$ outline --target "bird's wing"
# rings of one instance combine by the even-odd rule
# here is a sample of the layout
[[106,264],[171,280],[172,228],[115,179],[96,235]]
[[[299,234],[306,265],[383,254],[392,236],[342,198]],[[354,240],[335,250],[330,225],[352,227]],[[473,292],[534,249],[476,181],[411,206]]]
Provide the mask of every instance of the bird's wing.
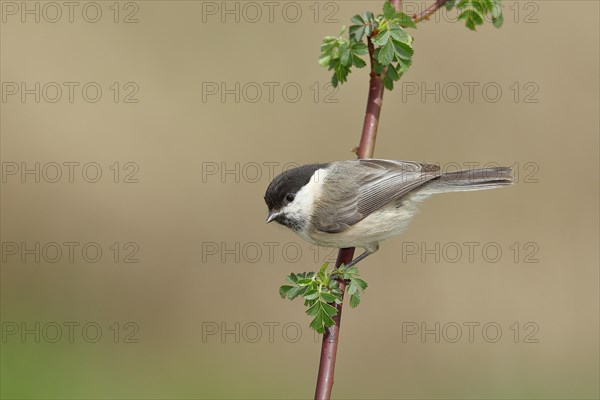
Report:
[[328,233],[336,233],[341,232],[365,218],[371,213],[400,198],[414,189],[439,176],[440,172],[439,166],[409,161],[397,161],[374,159],[366,159],[353,162],[341,162],[338,171],[335,163],[331,172],[325,180],[338,180],[334,190],[323,193],[324,199],[317,204],[317,213],[320,217],[320,221],[316,221],[315,226],[317,230]]

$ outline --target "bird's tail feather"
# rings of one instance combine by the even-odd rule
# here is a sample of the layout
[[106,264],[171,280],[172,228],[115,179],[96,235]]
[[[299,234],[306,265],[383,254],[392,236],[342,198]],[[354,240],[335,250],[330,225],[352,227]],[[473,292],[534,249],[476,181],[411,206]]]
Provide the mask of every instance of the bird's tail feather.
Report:
[[443,174],[439,177],[427,183],[423,191],[431,194],[436,193],[463,191],[470,191],[492,189],[510,185],[515,181],[510,167],[493,167],[489,168],[462,170]]

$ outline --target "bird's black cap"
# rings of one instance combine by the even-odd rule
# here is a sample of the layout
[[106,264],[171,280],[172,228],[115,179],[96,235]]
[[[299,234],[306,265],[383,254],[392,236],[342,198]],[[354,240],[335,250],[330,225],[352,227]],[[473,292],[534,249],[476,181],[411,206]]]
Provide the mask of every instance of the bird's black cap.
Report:
[[295,195],[301,188],[307,184],[314,173],[319,169],[325,168],[330,164],[309,164],[290,169],[275,177],[268,187],[264,197],[266,203],[270,211],[281,209],[286,203],[286,197],[288,194]]

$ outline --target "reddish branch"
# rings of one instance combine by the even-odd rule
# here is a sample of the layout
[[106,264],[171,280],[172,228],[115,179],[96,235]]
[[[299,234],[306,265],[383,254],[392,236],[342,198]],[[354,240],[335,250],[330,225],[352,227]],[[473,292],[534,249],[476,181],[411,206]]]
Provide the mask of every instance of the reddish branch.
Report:
[[417,14],[414,14],[412,18],[415,23],[416,23],[420,22],[424,20],[428,20],[430,16],[434,13],[445,4],[448,0],[436,0],[435,3],[430,6],[423,11]]
[[[375,73],[372,67],[370,75],[369,93],[361,138],[357,153],[358,158],[370,158],[373,156],[375,145],[379,119],[383,98],[384,90],[383,79],[382,75]],[[370,38],[368,38],[368,46],[371,62],[371,66],[374,66],[373,56],[374,50],[374,46]]]
[[[333,318],[335,324],[325,330],[323,337],[318,376],[315,397],[316,400],[330,400],[334,379],[334,374],[337,351],[339,333],[343,303],[336,306],[338,311]],[[354,248],[346,248],[339,251],[336,263],[336,268],[343,264],[347,264],[352,260],[354,253]],[[344,280],[340,280],[339,283],[342,299],[344,295],[346,284]]]
[[[374,151],[377,132],[384,91],[383,76],[375,72],[373,68],[375,64],[373,59],[374,47],[370,37],[367,37],[371,66],[369,91],[367,104],[360,144],[357,150],[358,158],[372,158]],[[337,306],[337,315],[333,317],[334,325],[326,329],[323,337],[319,369],[315,394],[315,400],[330,400],[334,379],[334,374],[343,304]],[[437,0],[434,4],[422,12],[413,16],[413,21],[418,22],[424,20],[445,4],[447,0]],[[354,254],[355,248],[346,248],[339,251],[336,263],[336,268],[351,261]],[[346,285],[346,281],[340,280],[339,285],[343,302]],[[388,0],[395,6],[396,10],[400,9],[401,0]]]

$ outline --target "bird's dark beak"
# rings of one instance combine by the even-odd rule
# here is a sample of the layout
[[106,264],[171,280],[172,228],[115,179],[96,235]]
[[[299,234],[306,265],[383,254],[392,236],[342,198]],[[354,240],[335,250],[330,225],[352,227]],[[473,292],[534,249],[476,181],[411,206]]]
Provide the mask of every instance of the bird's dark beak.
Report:
[[270,211],[266,220],[266,223],[269,223],[277,217],[280,213],[279,211],[273,210],[274,211]]

